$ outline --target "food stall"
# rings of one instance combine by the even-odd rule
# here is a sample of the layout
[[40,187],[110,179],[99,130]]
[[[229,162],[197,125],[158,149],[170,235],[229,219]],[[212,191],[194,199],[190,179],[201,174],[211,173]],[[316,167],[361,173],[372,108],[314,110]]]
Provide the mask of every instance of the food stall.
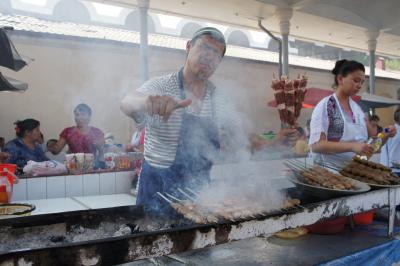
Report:
[[[64,212],[0,219],[0,236],[7,244],[0,247],[0,264],[67,265],[111,265],[212,247],[218,245],[250,239],[257,237],[268,237],[279,231],[313,224],[317,222],[350,215],[379,208],[389,208],[386,236],[390,238],[394,233],[395,206],[399,204],[398,189],[398,180],[389,174],[390,170],[362,161],[353,161],[375,170],[377,175],[370,176],[354,167],[342,168],[337,165],[328,165],[336,170],[347,172],[359,182],[346,179],[342,184],[326,184],[328,172],[322,172],[308,160],[285,160],[291,172],[286,178],[295,184],[290,187],[286,187],[280,192],[288,199],[296,199],[300,200],[275,209],[264,209],[256,204],[251,205],[238,201],[223,202],[199,204],[199,194],[188,189],[183,189],[175,195],[158,194],[176,210],[179,218],[171,221],[151,216],[137,205],[110,208],[75,210]],[[58,176],[21,176],[19,184],[15,185],[14,197],[25,194],[25,200],[30,198],[27,184],[32,184],[39,180],[45,180],[40,193],[32,192],[34,194],[42,194],[48,197],[50,181],[55,181],[59,178],[65,185],[64,195],[68,196],[68,184],[82,184],[80,190],[85,191],[85,184],[89,179],[104,180],[114,174],[114,181],[120,172],[128,172],[132,169],[122,167],[120,170],[94,171],[77,157],[75,164],[67,164],[71,173]],[[299,117],[302,101],[296,101],[299,97],[279,108],[279,114],[288,125],[294,125],[294,117]],[[260,165],[265,173],[259,173],[262,178],[266,176],[265,169],[271,170],[275,164],[283,164],[282,159]],[[215,175],[221,174],[223,169],[234,169],[233,164],[221,163]],[[297,93],[289,87],[287,92],[294,95]],[[107,183],[100,184],[99,189],[107,187]],[[282,88],[277,87],[276,92],[281,93]],[[350,253],[358,250],[349,248]],[[336,175],[337,179],[344,178]],[[324,241],[330,241],[328,237]]]

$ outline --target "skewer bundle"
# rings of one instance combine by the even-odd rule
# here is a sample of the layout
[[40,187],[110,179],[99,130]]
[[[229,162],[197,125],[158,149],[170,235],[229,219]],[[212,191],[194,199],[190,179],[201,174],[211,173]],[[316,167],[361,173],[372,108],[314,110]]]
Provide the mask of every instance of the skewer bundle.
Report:
[[274,97],[276,102],[279,115],[281,122],[287,126],[292,127],[296,125],[296,122],[301,113],[302,106],[305,98],[308,77],[304,75],[299,75],[297,79],[293,80],[289,80],[285,75],[277,79],[273,76],[271,87],[274,92]]
[[341,174],[357,180],[371,184],[382,185],[400,185],[400,178],[396,174],[392,173],[391,169],[383,165],[365,160],[355,157],[354,157],[352,161],[340,171]]
[[291,161],[287,161],[285,164],[294,171],[298,179],[302,182],[311,185],[315,186],[341,190],[356,190],[356,188],[353,181],[346,177],[340,174],[336,174],[324,168],[319,166],[315,166],[308,168],[302,166],[298,163]]

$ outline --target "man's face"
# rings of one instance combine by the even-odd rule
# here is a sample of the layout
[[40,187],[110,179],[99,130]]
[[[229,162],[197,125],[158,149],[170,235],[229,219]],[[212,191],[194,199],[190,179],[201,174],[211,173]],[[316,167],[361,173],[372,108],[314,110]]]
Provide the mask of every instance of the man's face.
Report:
[[188,55],[186,63],[190,71],[200,79],[205,80],[209,78],[214,72],[222,59],[223,53],[225,46],[221,43],[217,41],[209,35],[203,35],[194,42],[195,43],[189,42],[187,48]]
[[377,127],[379,123],[379,121],[375,120],[370,120],[370,124],[374,127]]

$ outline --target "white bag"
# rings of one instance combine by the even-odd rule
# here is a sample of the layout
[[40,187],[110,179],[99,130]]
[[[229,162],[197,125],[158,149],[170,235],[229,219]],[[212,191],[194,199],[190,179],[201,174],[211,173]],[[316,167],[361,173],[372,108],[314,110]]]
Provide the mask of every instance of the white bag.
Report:
[[37,162],[33,161],[28,161],[27,165],[23,168],[24,173],[30,174],[34,176],[46,176],[63,174],[67,173],[67,169],[65,165],[59,162],[52,160],[50,161]]

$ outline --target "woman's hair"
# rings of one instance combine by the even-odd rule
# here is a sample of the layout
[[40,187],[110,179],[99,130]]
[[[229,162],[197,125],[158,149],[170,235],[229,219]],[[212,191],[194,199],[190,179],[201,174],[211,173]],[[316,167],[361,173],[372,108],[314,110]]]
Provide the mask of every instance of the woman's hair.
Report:
[[82,103],[78,105],[77,105],[74,110],[74,114],[79,111],[82,112],[87,113],[90,117],[92,113],[92,112],[91,108],[86,104]]
[[397,124],[400,125],[400,108],[399,108],[395,111],[394,115],[394,119]]
[[335,65],[334,69],[330,72],[335,76],[335,85],[337,88],[338,84],[338,83],[337,79],[338,75],[342,75],[344,77],[353,72],[360,70],[364,72],[365,72],[365,68],[363,64],[354,60],[348,60],[344,59],[342,60],[338,60]]
[[40,122],[34,119],[30,118],[31,119],[27,119],[20,121],[16,121],[14,124],[16,125],[15,129],[17,137],[21,137],[20,138],[24,137],[24,136],[27,131],[31,131],[40,126]]

